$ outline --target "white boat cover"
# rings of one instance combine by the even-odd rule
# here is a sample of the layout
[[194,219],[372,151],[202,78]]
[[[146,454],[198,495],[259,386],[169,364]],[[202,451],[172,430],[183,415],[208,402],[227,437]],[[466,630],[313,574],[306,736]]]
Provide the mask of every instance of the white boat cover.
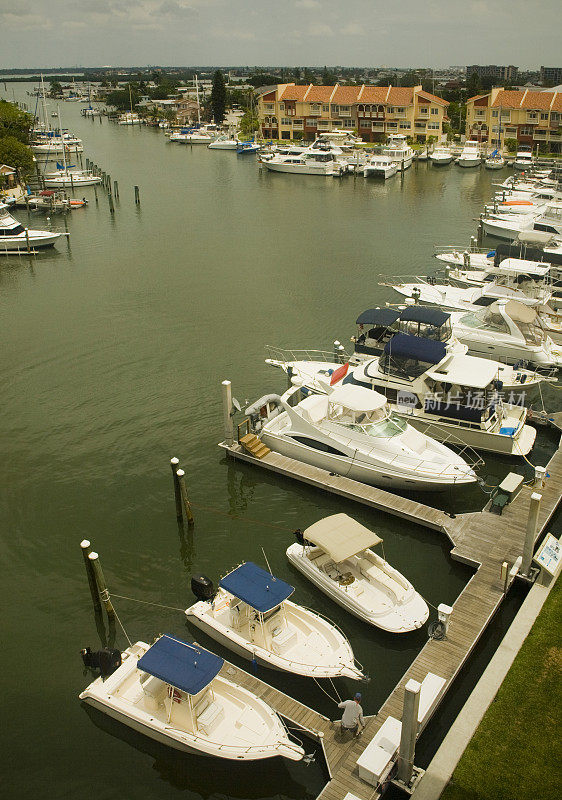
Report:
[[387,402],[385,397],[381,394],[370,389],[352,384],[347,384],[333,390],[329,396],[330,403],[340,405],[349,410],[359,413],[367,413],[378,409],[384,406]]
[[382,539],[374,533],[344,513],[340,513],[322,519],[307,528],[303,533],[304,538],[316,545],[329,554],[335,563],[339,563],[364,550],[380,543]]
[[[505,303],[505,312],[513,321],[528,324],[533,323],[537,315],[536,310],[533,306],[524,304],[516,300],[510,300]],[[488,307],[492,311],[498,312],[500,304],[497,301]]]

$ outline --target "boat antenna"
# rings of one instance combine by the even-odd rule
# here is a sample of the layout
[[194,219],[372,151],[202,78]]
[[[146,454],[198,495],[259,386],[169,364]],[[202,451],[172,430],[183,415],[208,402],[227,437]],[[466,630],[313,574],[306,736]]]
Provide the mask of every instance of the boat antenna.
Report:
[[273,572],[272,571],[266,555],[265,551],[263,547],[261,547],[264,558],[267,565],[267,567],[271,575],[273,576]]

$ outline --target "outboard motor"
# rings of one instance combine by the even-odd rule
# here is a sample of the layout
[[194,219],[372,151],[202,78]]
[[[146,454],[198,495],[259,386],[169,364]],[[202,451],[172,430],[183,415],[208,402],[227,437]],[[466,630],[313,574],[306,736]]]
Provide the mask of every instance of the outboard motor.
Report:
[[213,583],[210,578],[203,574],[194,574],[191,579],[191,589],[196,598],[201,601],[210,601],[214,598],[216,591]]
[[104,649],[92,652],[90,646],[81,650],[82,659],[85,667],[92,669],[98,669],[103,680],[108,677],[122,664],[121,652],[117,649]]

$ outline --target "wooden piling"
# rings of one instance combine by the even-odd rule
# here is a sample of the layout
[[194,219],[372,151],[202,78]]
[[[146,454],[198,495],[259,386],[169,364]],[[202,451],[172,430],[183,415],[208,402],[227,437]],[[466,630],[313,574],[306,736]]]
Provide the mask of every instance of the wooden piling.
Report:
[[113,198],[110,190],[108,188],[108,195],[109,209],[111,214],[114,214],[115,210],[114,207]]
[[118,182],[119,181],[115,180],[113,186],[114,184],[114,194],[117,200],[118,198],[119,200],[119,193]]
[[184,511],[189,526],[194,526],[194,519],[188,497],[185,481],[185,472],[181,469],[177,469],[176,474],[180,491],[183,511]]
[[25,231],[25,235],[27,247],[27,252],[29,253],[31,249],[30,246],[29,234],[29,230],[26,226]]
[[90,552],[88,558],[92,565],[94,575],[98,593],[100,599],[103,603],[106,609],[108,619],[113,620],[115,617],[115,613],[100,563],[98,554],[95,552]]
[[172,457],[170,461],[173,476],[176,514],[178,520],[183,520],[182,504],[182,500],[178,477],[177,476],[177,471],[180,467],[180,463],[178,457]]
[[102,610],[101,602],[97,588],[95,576],[93,570],[92,562],[90,561],[89,556],[91,552],[91,545],[89,540],[83,540],[80,544],[82,551],[84,561],[91,595],[94,607],[95,614],[101,614]]
[[412,777],[414,766],[415,745],[418,731],[418,716],[421,685],[418,681],[411,679],[405,684],[401,734],[397,775],[398,779],[406,785],[410,783]]
[[233,419],[231,414],[232,406],[232,395],[231,382],[225,379],[222,384],[223,415],[224,423],[225,441],[226,445],[232,447],[234,440],[234,432]]
[[527,524],[520,571],[521,574],[528,577],[532,560],[538,524],[538,519],[542,498],[542,494],[535,492],[531,493]]
[[136,184],[134,187],[135,204],[140,204],[140,195],[139,188]]

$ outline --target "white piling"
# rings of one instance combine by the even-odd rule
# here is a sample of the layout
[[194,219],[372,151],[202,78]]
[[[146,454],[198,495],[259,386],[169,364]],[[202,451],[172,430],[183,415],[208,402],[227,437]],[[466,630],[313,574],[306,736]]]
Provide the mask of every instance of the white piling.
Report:
[[522,556],[522,560],[520,570],[520,574],[528,577],[534,550],[540,505],[542,498],[542,494],[533,492],[531,496],[525,539]]
[[231,382],[225,379],[222,383],[223,413],[225,437],[225,442],[228,446],[232,446],[234,442],[233,429],[233,419],[231,414],[232,404],[232,395]]
[[400,781],[407,785],[409,784],[412,777],[414,766],[415,746],[418,730],[418,718],[421,684],[417,681],[410,679],[406,684],[405,689],[402,719],[401,736],[397,777]]

